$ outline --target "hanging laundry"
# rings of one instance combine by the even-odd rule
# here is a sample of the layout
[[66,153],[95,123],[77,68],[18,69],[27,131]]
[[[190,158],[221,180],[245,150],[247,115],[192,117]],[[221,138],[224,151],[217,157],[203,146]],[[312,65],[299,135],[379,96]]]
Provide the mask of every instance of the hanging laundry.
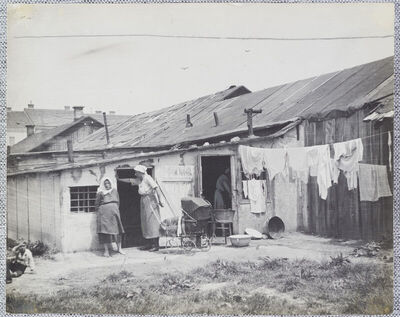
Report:
[[392,195],[388,181],[387,169],[385,165],[360,164],[360,162],[359,167],[360,189],[360,201],[377,201],[379,198],[392,196]]
[[309,173],[309,168],[307,159],[308,155],[308,148],[304,147],[297,147],[295,148],[287,148],[287,150],[288,166],[291,167],[294,172],[295,179],[296,178],[302,180],[303,182],[307,184],[308,183]]
[[332,185],[332,171],[330,154],[330,150],[329,143],[325,145],[317,146],[318,152],[318,165],[317,180],[319,191],[319,195],[322,199],[326,200],[328,192],[328,190]]
[[335,163],[338,169],[342,170],[347,180],[348,187],[349,191],[358,187],[358,181],[359,163],[363,157],[363,147],[362,140],[359,138],[352,140],[333,144],[334,148],[334,157]]
[[264,166],[264,150],[265,149],[239,145],[238,149],[241,160],[243,171],[247,177],[253,174],[259,176],[263,170]]
[[250,211],[253,213],[265,213],[266,211],[266,199],[267,193],[266,181],[264,180],[254,180],[254,179],[248,181],[248,195],[250,202]]
[[338,180],[340,172],[340,171],[336,164],[334,159],[331,159],[331,176],[333,183],[338,184]]
[[377,177],[377,192],[378,198],[384,197],[388,197],[392,196],[392,193],[389,184],[388,180],[387,167],[384,165],[376,165]]
[[319,157],[318,146],[307,147],[307,161],[309,169],[309,172],[310,176],[315,177],[318,175],[318,169]]
[[244,181],[242,181],[243,197],[247,199],[248,197],[248,181],[246,180]]
[[279,173],[285,173],[287,167],[286,163],[287,153],[287,149],[283,148],[270,148],[266,149],[263,149],[265,166],[267,168],[269,175],[269,179],[271,180]]

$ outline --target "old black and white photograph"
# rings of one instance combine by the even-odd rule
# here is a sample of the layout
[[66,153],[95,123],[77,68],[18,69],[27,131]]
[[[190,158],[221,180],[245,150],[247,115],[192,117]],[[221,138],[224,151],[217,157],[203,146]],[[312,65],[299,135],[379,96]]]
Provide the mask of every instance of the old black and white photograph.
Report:
[[394,3],[241,3],[7,4],[7,108],[1,121],[7,124],[6,211],[7,228],[5,289],[7,313],[169,315],[390,315],[394,309],[393,197],[394,149]]

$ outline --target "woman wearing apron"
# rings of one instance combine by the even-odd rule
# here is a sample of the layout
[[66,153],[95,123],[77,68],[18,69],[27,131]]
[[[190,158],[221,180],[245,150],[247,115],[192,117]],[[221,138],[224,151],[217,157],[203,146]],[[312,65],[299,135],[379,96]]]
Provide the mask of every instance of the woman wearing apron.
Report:
[[115,236],[119,254],[125,254],[121,248],[121,236],[124,232],[124,231],[120,217],[119,206],[119,198],[118,191],[114,188],[110,179],[106,178],[101,181],[96,197],[97,223],[97,231],[100,243],[104,245],[104,256],[109,258],[111,247],[112,237]]
[[161,220],[159,207],[163,207],[162,196],[159,188],[157,184],[151,176],[147,174],[145,165],[137,165],[134,169],[137,176],[140,182],[138,185],[138,191],[141,196],[140,209],[141,221],[141,225],[143,236],[146,240],[146,245],[140,250],[159,251],[159,233]]

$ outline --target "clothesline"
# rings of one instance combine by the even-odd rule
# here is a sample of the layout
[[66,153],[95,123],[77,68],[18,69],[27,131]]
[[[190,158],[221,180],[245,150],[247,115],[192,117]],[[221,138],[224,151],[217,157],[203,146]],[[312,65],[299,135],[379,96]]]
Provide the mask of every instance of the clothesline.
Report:
[[[271,180],[279,173],[287,174],[289,166],[294,172],[296,177],[307,183],[309,176],[316,176],[318,184],[319,192],[321,198],[326,199],[329,189],[333,183],[338,183],[339,173],[343,173],[346,177],[349,190],[357,188],[358,184],[359,162],[363,161],[363,144],[362,140],[376,136],[388,134],[389,157],[390,157],[391,135],[391,131],[386,131],[372,135],[356,138],[351,140],[304,147],[263,148],[258,148],[240,145],[239,152],[243,170],[246,175],[260,175],[263,170],[267,170]],[[391,163],[389,158],[389,168],[391,171]]]
[[[363,137],[355,138],[356,139],[365,139],[377,136],[383,135],[389,133],[393,132],[391,131],[385,131],[387,132],[378,133],[376,134]],[[343,142],[347,142],[345,141],[340,141]],[[334,143],[336,143],[335,141]]]

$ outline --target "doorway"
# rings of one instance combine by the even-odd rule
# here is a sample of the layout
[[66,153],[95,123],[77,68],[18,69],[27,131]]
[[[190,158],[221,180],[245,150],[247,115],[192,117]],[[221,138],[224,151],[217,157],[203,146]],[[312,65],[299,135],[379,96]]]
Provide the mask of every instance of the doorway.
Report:
[[[138,192],[138,186],[119,181],[117,183],[117,188],[120,200],[120,207],[119,207],[121,219],[125,232],[122,241],[122,247],[124,248],[141,246],[145,244],[145,240],[143,237],[141,228],[140,205],[140,195]],[[119,179],[129,179],[135,177],[135,172],[132,167],[127,168],[118,168],[116,171]],[[152,169],[148,169],[148,173],[152,175]]]
[[[226,170],[231,168],[231,156],[224,156],[201,156],[202,183],[201,181],[202,189],[202,193],[204,198],[210,202],[215,209],[214,196],[216,188],[216,184],[219,177],[224,174]],[[223,197],[226,204],[226,209],[232,208],[232,201],[229,195]],[[231,174],[229,171],[228,175],[231,189]]]

